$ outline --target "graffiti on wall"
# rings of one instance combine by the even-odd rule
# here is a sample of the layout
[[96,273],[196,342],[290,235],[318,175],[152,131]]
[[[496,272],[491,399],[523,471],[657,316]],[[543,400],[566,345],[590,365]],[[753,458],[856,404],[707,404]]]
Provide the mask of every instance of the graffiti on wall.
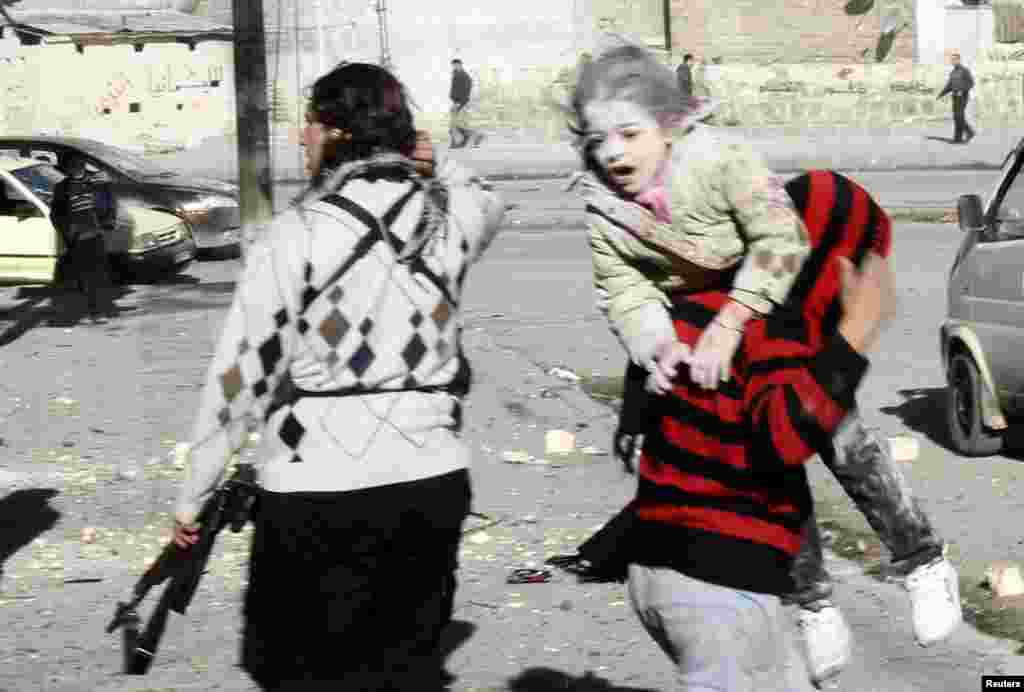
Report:
[[102,113],[115,110],[123,104],[126,95],[133,85],[131,81],[124,72],[119,72],[112,77],[107,83],[107,87],[105,92],[99,99],[96,107],[98,112]]

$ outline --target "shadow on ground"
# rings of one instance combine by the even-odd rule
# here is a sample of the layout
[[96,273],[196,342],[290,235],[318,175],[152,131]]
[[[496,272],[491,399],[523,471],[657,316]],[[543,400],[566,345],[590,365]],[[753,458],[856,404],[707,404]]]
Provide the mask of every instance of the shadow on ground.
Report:
[[538,667],[529,669],[508,681],[508,692],[658,692],[650,689],[618,686],[589,672],[583,676],[577,677],[549,668]]
[[[956,454],[950,440],[946,419],[946,399],[947,389],[943,387],[898,390],[898,394],[905,399],[902,403],[895,406],[881,407],[881,412],[898,417],[908,429],[923,435],[936,444]],[[1012,459],[1024,461],[1024,426],[1016,425],[1012,419],[1005,440],[1002,455]]]
[[[21,288],[15,297],[23,301],[9,308],[0,309],[0,320],[11,323],[0,332],[0,347],[8,345],[33,329],[41,326],[50,327],[73,327],[83,322],[88,323],[90,318],[84,297],[77,291],[54,287]],[[111,287],[107,305],[102,311],[109,319],[115,319],[124,313],[137,310],[133,307],[119,307],[116,301],[133,292],[132,288],[121,286]]]
[[962,144],[951,137],[931,136],[925,136],[925,140],[937,141],[949,144]]
[[58,511],[49,505],[49,501],[59,493],[54,489],[35,488],[15,491],[0,500],[0,574],[7,560],[19,550],[42,534],[54,527],[61,515]]

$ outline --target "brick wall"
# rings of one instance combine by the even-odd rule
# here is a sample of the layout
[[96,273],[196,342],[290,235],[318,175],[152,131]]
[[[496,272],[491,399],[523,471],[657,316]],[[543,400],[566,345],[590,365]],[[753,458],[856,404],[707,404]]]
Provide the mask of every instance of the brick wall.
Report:
[[[849,17],[843,12],[844,0],[671,0],[673,52],[679,55],[689,52],[710,56],[722,55],[724,62],[758,63],[845,62],[859,61],[862,50],[869,47],[872,57],[879,30],[880,13],[898,12],[908,21],[913,21],[913,0],[877,0],[875,10],[862,17]],[[913,28],[909,27],[898,35],[889,60],[913,59]]]

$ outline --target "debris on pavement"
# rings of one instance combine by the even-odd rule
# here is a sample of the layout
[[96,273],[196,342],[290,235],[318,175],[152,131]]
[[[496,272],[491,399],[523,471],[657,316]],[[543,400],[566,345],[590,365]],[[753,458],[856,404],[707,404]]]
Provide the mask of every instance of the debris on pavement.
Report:
[[594,446],[585,446],[579,450],[581,454],[588,456],[606,456],[610,453],[608,451]]
[[84,527],[81,532],[81,541],[87,544],[95,542],[97,536],[97,532],[95,528],[91,527]]
[[576,437],[574,433],[563,430],[549,430],[545,435],[545,454],[550,455],[566,455],[572,452],[575,448]]
[[502,452],[501,456],[501,460],[506,463],[516,463],[520,464],[527,463],[533,458],[527,452],[520,450],[511,450]]
[[550,581],[552,575],[551,570],[526,568],[516,568],[506,578],[506,584],[522,584],[545,583]]
[[554,367],[548,371],[548,374],[557,378],[572,382],[579,382],[582,378],[575,373],[567,369],[560,367]]
[[919,443],[916,438],[909,436],[894,436],[889,438],[889,442],[892,456],[894,461],[903,462],[910,462],[916,460],[919,454]]

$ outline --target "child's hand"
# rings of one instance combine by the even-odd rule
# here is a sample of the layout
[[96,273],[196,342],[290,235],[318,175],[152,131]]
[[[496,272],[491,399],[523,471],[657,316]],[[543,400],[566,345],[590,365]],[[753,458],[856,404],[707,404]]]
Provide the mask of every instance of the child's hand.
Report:
[[716,318],[704,330],[689,361],[691,380],[703,389],[717,389],[719,383],[729,381],[731,363],[742,337],[742,330],[725,325]]
[[660,396],[672,390],[674,380],[678,373],[678,367],[680,363],[687,363],[691,357],[691,350],[688,345],[678,342],[669,342],[660,347],[656,353],[653,362],[649,367],[649,373],[646,385],[647,391]]

